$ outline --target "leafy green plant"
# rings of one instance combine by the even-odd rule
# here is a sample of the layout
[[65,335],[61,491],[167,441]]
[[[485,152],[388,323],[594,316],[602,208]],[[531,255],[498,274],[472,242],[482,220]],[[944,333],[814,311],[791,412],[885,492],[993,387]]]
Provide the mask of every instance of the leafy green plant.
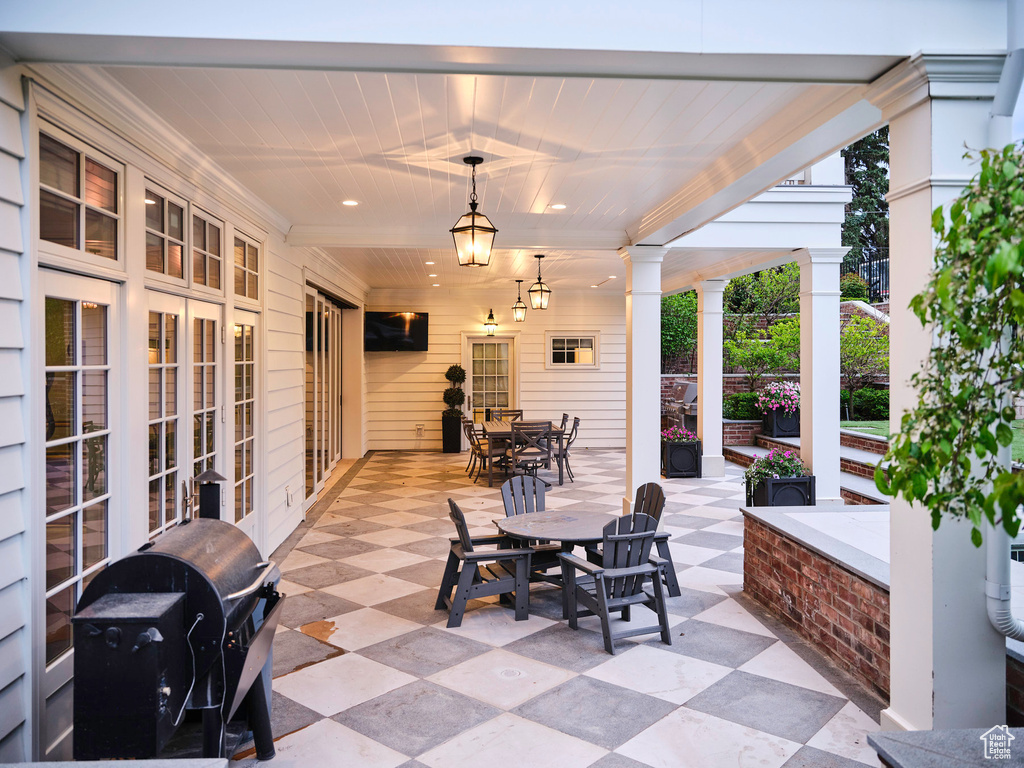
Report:
[[444,390],[442,397],[443,401],[448,407],[443,413],[444,417],[461,416],[461,407],[465,401],[465,394],[461,387],[466,379],[466,371],[461,365],[456,364],[449,367],[444,376],[452,385]]
[[798,265],[793,261],[787,264],[730,280],[723,298],[727,311],[742,315],[748,315],[769,325],[785,314],[799,312],[800,274]]
[[1021,241],[1024,224],[1024,149],[1011,144],[1002,150],[981,150],[981,170],[949,210],[948,223],[940,207],[933,214],[933,229],[940,239],[934,271],[925,290],[913,298],[909,306],[925,327],[932,327],[938,338],[921,370],[910,378],[919,395],[917,404],[904,415],[898,432],[890,442],[888,475],[876,469],[875,482],[884,493],[920,503],[930,511],[933,528],[938,528],[943,517],[966,518],[972,523],[971,539],[980,547],[983,518],[1016,536],[1021,524],[1017,509],[1024,501],[1024,475],[1010,471],[1008,449],[1013,441],[1011,395],[1024,390],[1024,341],[1019,330],[1024,324],[1024,248]]
[[661,440],[664,443],[681,442],[695,442],[699,440],[698,436],[691,431],[677,425],[673,425],[666,429],[661,431]]
[[745,327],[737,327],[732,338],[725,340],[723,345],[731,365],[741,369],[746,374],[746,382],[751,390],[756,389],[759,382],[766,374],[799,367],[799,317],[777,322],[772,326],[767,334]]
[[744,474],[748,487],[752,488],[766,478],[800,477],[809,475],[810,473],[797,454],[793,451],[773,447],[767,455],[759,457],[748,467]]
[[[863,388],[889,372],[889,344],[888,325],[871,318],[856,315],[852,315],[843,322],[840,333],[839,358],[840,371],[845,379],[846,388],[850,393]],[[857,398],[853,396],[849,419],[855,419],[858,405]]]
[[747,419],[761,419],[761,413],[757,405],[758,393],[754,392],[747,392],[733,394],[725,397],[723,401],[723,418],[742,420]]
[[669,373],[692,369],[697,347],[697,297],[694,291],[661,297],[661,337],[662,373]]
[[[850,391],[841,391],[840,396],[841,416],[845,418],[843,406],[847,406],[846,413],[856,412],[858,421],[888,421],[889,415],[889,391],[884,389],[874,389],[866,387],[853,391],[853,408],[849,409]],[[849,421],[855,421],[852,417]]]
[[867,300],[869,297],[869,287],[867,281],[858,274],[854,273],[846,273],[841,276],[840,281],[841,300]]

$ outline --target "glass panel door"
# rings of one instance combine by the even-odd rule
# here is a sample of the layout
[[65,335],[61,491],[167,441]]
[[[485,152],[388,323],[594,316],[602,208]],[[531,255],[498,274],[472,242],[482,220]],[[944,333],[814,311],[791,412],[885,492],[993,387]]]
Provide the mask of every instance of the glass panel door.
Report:
[[258,316],[253,313],[235,310],[233,335],[234,351],[234,462],[234,522],[255,541],[259,541],[255,528],[257,516],[253,514],[256,508],[257,462],[255,421],[258,413],[257,358],[258,332]]
[[328,297],[307,285],[306,296],[306,356],[305,360],[306,426],[305,442],[306,462],[305,486],[307,502],[323,489],[325,483],[341,455],[341,343],[341,309]]
[[149,291],[147,366],[148,370],[148,532],[152,538],[180,520],[182,515],[180,442],[181,426],[181,389],[185,386],[182,371],[184,364],[185,309],[186,303],[184,299],[159,292]]
[[[222,425],[224,418],[221,390],[221,380],[224,358],[221,326],[222,310],[220,306],[190,299],[187,303],[187,326],[186,353],[191,371],[187,396],[186,412],[191,412],[191,453],[186,476],[194,478],[210,468],[223,474],[226,468],[222,459]],[[224,518],[222,501],[221,519]]]
[[492,408],[501,408],[514,407],[515,399],[513,390],[512,361],[512,340],[494,337],[483,339],[469,338],[469,378],[468,385],[472,416],[475,422],[487,421]]

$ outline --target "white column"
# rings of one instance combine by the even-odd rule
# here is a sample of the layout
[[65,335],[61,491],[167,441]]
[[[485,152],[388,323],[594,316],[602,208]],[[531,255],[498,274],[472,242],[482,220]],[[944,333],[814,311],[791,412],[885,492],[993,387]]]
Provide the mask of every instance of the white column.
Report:
[[660,437],[661,415],[660,377],[661,371],[661,265],[667,248],[647,246],[630,246],[619,250],[627,271],[626,296],[626,484],[623,505],[624,513],[630,511],[636,488],[648,482],[660,482]]
[[698,370],[697,431],[702,443],[702,474],[706,477],[724,477],[724,464],[722,427],[723,387],[723,294],[729,280],[701,281],[696,288],[698,299]]
[[800,366],[801,384],[800,445],[801,458],[815,474],[816,494],[818,503],[840,502],[839,411],[840,382],[839,369],[839,338],[840,268],[843,258],[849,249],[843,248],[802,250],[796,259],[800,267]]
[[[944,519],[934,533],[928,513],[921,506],[894,499],[891,505],[891,702],[880,718],[885,729],[986,728],[1005,721],[1005,639],[993,629],[986,615],[984,548],[974,548],[969,539],[970,526]],[[908,64],[909,76],[892,88],[892,97],[877,100],[890,124],[891,168],[890,193],[890,319],[890,423],[897,426],[904,411],[916,404],[918,395],[909,381],[927,355],[934,338],[907,308],[911,298],[925,287],[934,261],[934,242],[930,224],[932,210],[956,197],[978,168],[963,161],[964,147],[984,147],[987,143],[988,114],[1001,61],[999,57],[917,57]]]

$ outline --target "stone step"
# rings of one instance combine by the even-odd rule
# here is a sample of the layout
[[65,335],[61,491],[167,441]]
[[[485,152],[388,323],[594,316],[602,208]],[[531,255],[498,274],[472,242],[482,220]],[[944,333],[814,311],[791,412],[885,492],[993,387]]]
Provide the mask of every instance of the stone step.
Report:
[[[874,472],[882,457],[877,453],[849,446],[840,445],[840,464],[843,471],[868,479],[873,482]],[[799,454],[800,446],[800,437],[767,437],[759,434],[756,439],[759,446],[767,450],[774,446],[783,450],[787,449],[796,450]],[[881,464],[884,469],[888,466],[888,462],[882,460]]]

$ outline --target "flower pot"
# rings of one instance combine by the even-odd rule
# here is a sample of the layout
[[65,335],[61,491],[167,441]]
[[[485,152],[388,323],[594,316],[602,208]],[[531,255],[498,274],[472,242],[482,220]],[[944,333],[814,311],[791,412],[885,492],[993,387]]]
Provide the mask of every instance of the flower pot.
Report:
[[766,478],[752,488],[748,483],[746,490],[747,497],[746,502],[748,506],[815,506],[815,477],[811,476],[775,478]]
[[457,453],[461,452],[462,433],[462,421],[460,415],[454,415],[442,414],[442,449],[444,453]]
[[702,452],[701,441],[691,441],[687,442],[663,442],[662,461],[662,473],[666,478],[681,477],[701,477],[701,460]]
[[798,407],[793,413],[787,414],[781,409],[774,409],[763,414],[762,421],[764,435],[770,437],[796,437],[800,435],[800,412]]

